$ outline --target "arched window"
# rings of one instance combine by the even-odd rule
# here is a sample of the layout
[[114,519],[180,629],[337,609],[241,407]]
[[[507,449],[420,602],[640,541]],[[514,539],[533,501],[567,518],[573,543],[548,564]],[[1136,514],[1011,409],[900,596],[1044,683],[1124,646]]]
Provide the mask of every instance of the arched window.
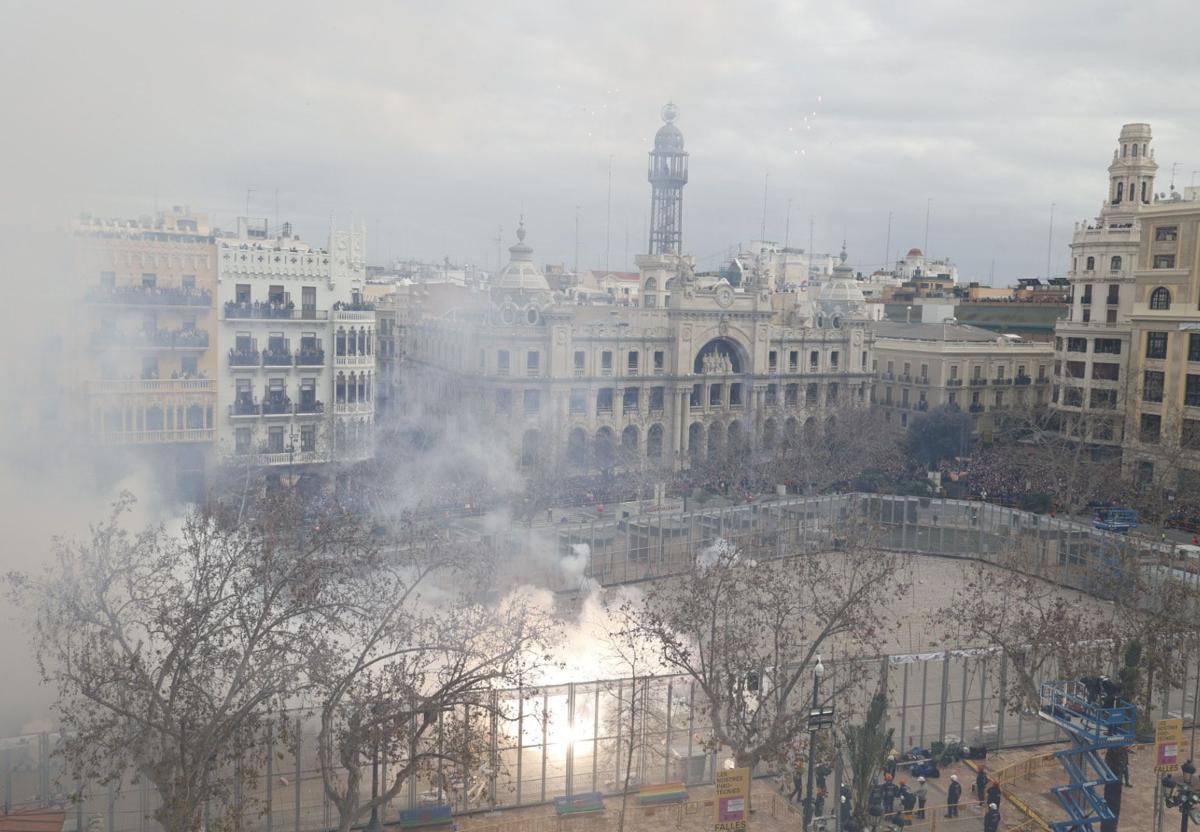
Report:
[[1094,271],[1095,267],[1095,256],[1089,256],[1086,260],[1086,271]]
[[162,409],[157,406],[152,406],[146,410],[145,423],[145,429],[151,431],[161,431],[164,427],[164,414]]
[[1117,272],[1121,271],[1122,265],[1122,256],[1113,256],[1110,261],[1110,271]]
[[339,372],[336,378],[335,387],[335,397],[337,403],[345,403],[346,399],[346,378],[344,373]]
[[205,427],[204,418],[205,418],[204,409],[199,405],[190,405],[186,411],[186,428],[191,429],[201,429]]
[[602,427],[596,432],[593,452],[596,465],[600,468],[609,468],[615,463],[615,446],[613,432],[609,427]]
[[643,294],[643,306],[647,308],[654,308],[656,304],[657,283],[656,279],[652,277],[647,277],[644,283]]
[[1114,202],[1119,203],[1122,201],[1124,193],[1124,182],[1117,182],[1116,196]]
[[580,428],[573,429],[568,437],[567,454],[568,462],[575,465],[583,465],[586,461],[587,440],[585,432]]
[[1171,296],[1169,290],[1165,287],[1158,287],[1151,292],[1150,301],[1150,310],[1169,310],[1171,303]]
[[1143,179],[1141,187],[1141,202],[1148,202],[1148,181],[1144,180]]
[[346,334],[344,328],[339,327],[335,337],[335,350],[337,356],[346,356]]
[[1132,145],[1132,157],[1135,158],[1138,156],[1138,146],[1136,143]]
[[367,355],[366,344],[366,330],[364,328],[358,330],[358,353],[361,355]]
[[628,459],[632,459],[637,457],[639,452],[639,432],[637,427],[633,425],[629,425],[623,430],[621,438],[622,452],[623,456]]
[[662,457],[664,431],[662,425],[656,423],[649,428],[647,435],[647,457],[655,459]]
[[358,374],[358,399],[361,403],[366,401],[366,372]]

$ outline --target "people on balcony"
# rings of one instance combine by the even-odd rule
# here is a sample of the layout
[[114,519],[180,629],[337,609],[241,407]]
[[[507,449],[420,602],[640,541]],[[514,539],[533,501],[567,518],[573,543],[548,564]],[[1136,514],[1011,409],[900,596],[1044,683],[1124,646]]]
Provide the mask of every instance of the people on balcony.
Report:
[[168,287],[136,285],[125,285],[121,286],[105,286],[93,287],[88,293],[88,299],[95,302],[159,305],[207,306],[212,305],[212,295],[209,290],[192,287]]
[[295,306],[293,301],[269,300],[265,302],[261,301],[247,302],[227,301],[225,305],[226,318],[294,318]]

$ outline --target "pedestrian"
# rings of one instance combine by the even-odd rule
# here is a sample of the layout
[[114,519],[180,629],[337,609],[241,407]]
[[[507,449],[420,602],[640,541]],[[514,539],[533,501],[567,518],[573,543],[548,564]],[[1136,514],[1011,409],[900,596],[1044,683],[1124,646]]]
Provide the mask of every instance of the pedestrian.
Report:
[[889,755],[884,765],[884,773],[894,778],[897,768],[896,759],[894,754]]
[[789,797],[789,802],[798,802],[802,801],[804,781],[804,770],[802,762],[797,761],[793,771],[793,789]]
[[947,801],[948,807],[945,817],[950,818],[954,818],[958,817],[958,804],[961,797],[962,788],[957,775],[953,773],[950,778],[950,783],[947,793]]
[[885,774],[883,783],[881,789],[882,804],[884,813],[890,815],[894,810],[895,801],[899,793],[899,791],[890,774]]
[[1001,820],[998,805],[994,803],[989,805],[984,818],[983,828],[984,832],[999,832]]
[[978,770],[975,779],[974,792],[977,799],[981,805],[985,802],[988,779],[985,767],[981,765]]
[[928,797],[928,788],[926,784],[926,778],[922,776],[918,778],[918,786],[915,793],[917,800],[917,811],[916,815],[918,819],[925,820],[925,809]]
[[917,794],[911,790],[906,783],[902,781],[899,794],[901,805],[907,817],[911,819],[913,811],[917,803]]
[[816,781],[817,788],[823,790],[827,789],[827,778],[832,772],[828,764],[823,762],[819,765],[815,771]]
[[841,823],[843,830],[850,819],[852,807],[849,797],[843,793],[839,799],[840,806],[839,807]]
[[1002,801],[1002,790],[998,781],[992,780],[986,792],[987,803],[999,806]]
[[1129,750],[1128,746],[1118,746],[1109,749],[1105,755],[1105,762],[1122,783],[1129,788],[1132,785],[1129,780]]
[[813,817],[822,817],[824,814],[826,795],[826,791],[824,787],[818,787],[816,790],[814,813]]

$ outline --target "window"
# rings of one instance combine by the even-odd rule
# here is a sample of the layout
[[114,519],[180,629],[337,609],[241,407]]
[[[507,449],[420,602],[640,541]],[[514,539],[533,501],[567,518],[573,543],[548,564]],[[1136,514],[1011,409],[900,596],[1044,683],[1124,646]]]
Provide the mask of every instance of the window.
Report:
[[570,393],[569,406],[569,412],[572,414],[586,414],[586,390],[573,389]]
[[1089,256],[1086,260],[1086,271],[1094,271],[1095,267],[1095,256]]
[[949,406],[957,408],[957,391],[949,391],[947,398],[947,402]]
[[141,284],[143,288],[155,288],[157,280],[155,273],[143,273],[141,276]]
[[1086,365],[1084,361],[1069,361],[1065,363],[1066,375],[1067,378],[1077,379],[1084,378]]
[[302,289],[302,312],[305,313],[304,317],[315,317],[316,301],[316,288],[313,286],[304,286]]
[[524,401],[524,411],[525,415],[536,415],[540,409],[540,391],[536,390],[526,390],[523,397]]
[[[1120,365],[1116,363],[1097,362],[1092,364],[1092,378],[1095,379],[1109,381],[1115,381],[1119,380]],[[1072,376],[1079,378],[1083,377],[1081,368],[1079,376]]]
[[611,413],[613,404],[613,391],[610,387],[597,391],[597,413]]
[[273,426],[268,429],[268,442],[267,451],[273,453],[279,453],[285,451],[284,440],[284,430],[283,426]]
[[1155,229],[1155,242],[1169,242],[1176,241],[1178,237],[1178,226],[1160,226]]
[[1157,287],[1151,294],[1149,303],[1151,310],[1170,310],[1171,298],[1170,291],[1165,287]]
[[689,407],[701,407],[703,403],[702,397],[703,393],[703,385],[699,384],[694,384],[690,395],[689,402]]
[[922,364],[921,367],[920,377],[923,381],[928,379],[928,374],[929,364]]
[[584,374],[585,360],[585,355],[583,351],[574,351],[573,364],[576,376],[581,376]]
[[1063,339],[1060,337],[1055,337],[1055,351],[1062,351],[1063,347]]
[[1064,389],[1063,394],[1063,404],[1067,406],[1079,407],[1082,406],[1083,400],[1082,390],[1074,387],[1069,387]]
[[628,351],[627,360],[627,368],[630,374],[637,374],[639,367],[639,353],[635,350]]
[[637,413],[639,406],[639,388],[633,387],[626,387],[623,392],[623,413]]
[[742,383],[730,383],[730,406],[741,406],[742,402]]
[[510,370],[510,355],[508,350],[499,350],[497,356],[497,373],[503,375],[507,375]]
[[1192,374],[1187,374],[1185,384],[1185,396],[1184,405],[1191,407],[1200,407],[1200,375]]
[[1093,350],[1095,354],[1102,354],[1121,355],[1121,341],[1118,339],[1096,338],[1094,342]]
[[[818,402],[819,392],[819,386],[815,383],[809,383],[806,388],[806,404],[810,405],[814,405]],[[906,389],[904,393],[908,393]]]
[[820,355],[819,351],[810,351],[810,369],[816,370],[819,366]]
[[[1115,272],[1121,271],[1122,265],[1122,256],[1112,256],[1110,259],[1110,271]],[[1114,286],[1109,287],[1110,298],[1112,298]],[[1112,303],[1116,301],[1110,299],[1109,302]]]
[[664,409],[665,393],[664,387],[659,386],[650,388],[650,396],[649,407],[651,412],[660,412]]
[[772,383],[766,386],[764,398],[766,406],[776,406],[778,403],[778,388],[776,384]]
[[663,373],[665,369],[665,354],[663,350],[654,351],[653,357],[654,365],[654,371],[657,375]]
[[1190,362],[1200,362],[1200,333],[1189,333],[1188,355],[1187,360]]
[[1152,267],[1155,269],[1175,269],[1175,254],[1157,254],[1153,256]]
[[1167,354],[1168,342],[1168,332],[1147,332],[1146,358],[1155,359],[1165,359]]
[[785,405],[794,406],[798,404],[799,392],[799,384],[790,384],[785,387]]
[[1087,352],[1087,339],[1085,338],[1072,337],[1067,339],[1067,352]]
[[251,430],[248,428],[238,428],[235,432],[235,452],[239,454],[245,454],[250,452],[251,440]]
[[1106,322],[1111,324],[1117,322],[1117,309],[1108,309],[1106,312]]
[[1082,310],[1081,318],[1082,322],[1086,323],[1090,322],[1091,318],[1091,312],[1090,308],[1086,308]]
[[1182,423],[1181,446],[1186,449],[1200,449],[1200,420],[1194,419],[1184,419]]
[[312,452],[316,450],[316,426],[313,424],[302,424],[300,430],[300,448],[301,452]]
[[1159,441],[1161,429],[1161,416],[1157,414],[1143,413],[1140,418],[1140,438],[1142,442],[1151,443],[1156,443]]
[[789,370],[793,372],[798,371],[799,359],[799,352],[794,350],[789,352]]
[[776,350],[770,350],[768,358],[768,367],[769,371],[773,372],[777,370],[777,359],[778,355]]
[[959,367],[958,365],[950,365],[950,380],[958,380]]
[[603,374],[611,376],[613,364],[613,357],[611,351],[603,351],[601,355],[601,369]]
[[1003,407],[1004,403],[1004,391],[995,391],[994,396],[994,406],[998,408]]
[[723,401],[723,385],[719,384],[714,384],[709,386],[709,405],[721,405]]
[[[832,405],[837,404],[839,393],[839,385],[836,383],[830,383],[827,389],[827,402]],[[926,394],[922,391],[921,396],[922,402]]]
[[830,352],[830,365],[831,369],[838,369],[839,363],[839,351],[835,350]]
[[194,356],[185,356],[181,357],[181,371],[184,376],[198,376],[198,357]]
[[1146,402],[1161,402],[1163,399],[1163,390],[1165,378],[1165,374],[1161,371],[1145,371],[1143,382],[1142,400]]
[[286,295],[283,285],[270,285],[268,288],[268,301],[273,304],[277,304],[281,305],[285,303]]
[[511,390],[504,389],[496,390],[496,413],[506,415],[511,413],[512,405],[512,394]]
[[1003,381],[1005,377],[1005,368],[1002,364],[996,367],[996,380]]
[[184,290],[191,291],[196,289],[196,275],[181,275],[181,286]]
[[534,375],[538,373],[540,365],[540,353],[537,351],[527,351],[527,373]]
[[1090,392],[1090,407],[1094,409],[1115,409],[1116,405],[1117,391],[1112,389],[1092,389]]
[[1085,305],[1090,305],[1092,301],[1092,284],[1086,284],[1082,295],[1081,302]]

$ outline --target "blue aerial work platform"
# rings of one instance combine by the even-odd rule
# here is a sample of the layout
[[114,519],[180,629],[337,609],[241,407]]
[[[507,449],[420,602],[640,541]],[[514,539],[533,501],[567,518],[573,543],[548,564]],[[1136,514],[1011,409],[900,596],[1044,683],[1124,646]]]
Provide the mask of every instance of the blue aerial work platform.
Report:
[[1078,679],[1043,683],[1040,690],[1040,717],[1061,728],[1071,738],[1072,746],[1055,754],[1067,773],[1070,781],[1067,785],[1055,787],[1052,791],[1070,818],[1052,823],[1054,832],[1089,832],[1102,821],[1111,820],[1115,817],[1103,796],[1104,785],[1119,783],[1119,778],[1103,759],[1102,753],[1108,749],[1133,744],[1136,739],[1136,707],[1109,694],[1091,690]]

